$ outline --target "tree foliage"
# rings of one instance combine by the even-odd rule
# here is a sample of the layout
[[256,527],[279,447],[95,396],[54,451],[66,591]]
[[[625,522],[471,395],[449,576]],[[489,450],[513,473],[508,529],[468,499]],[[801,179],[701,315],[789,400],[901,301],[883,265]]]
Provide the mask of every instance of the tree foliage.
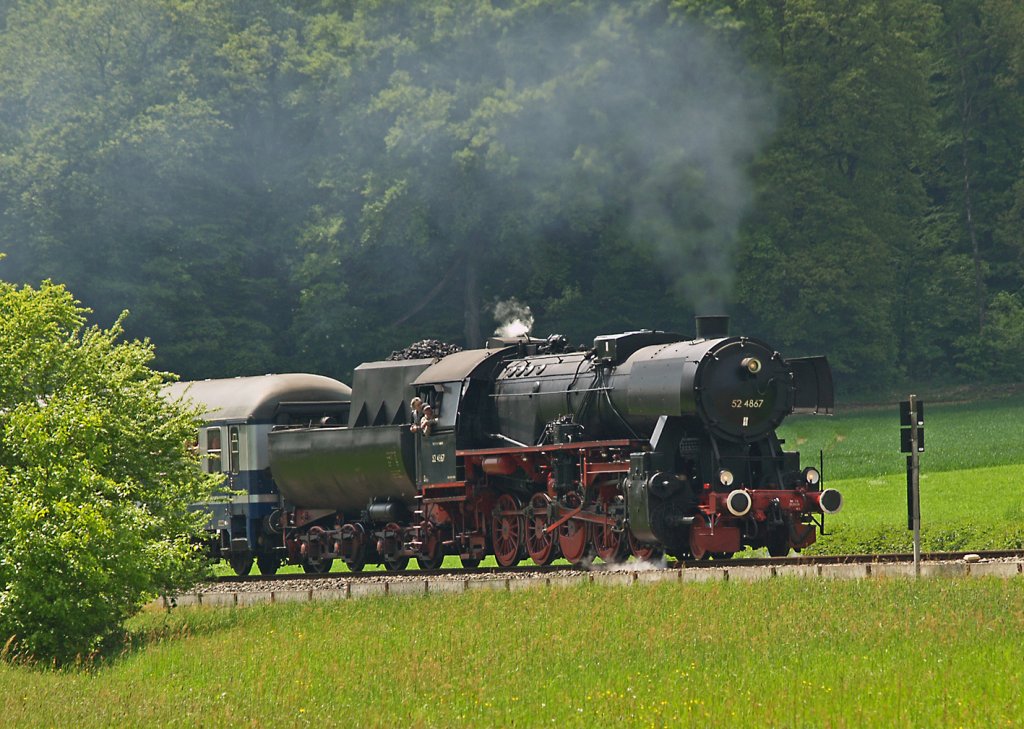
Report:
[[461,0],[342,2],[309,1],[57,0],[6,3],[0,20],[0,236],[10,279],[66,281],[105,322],[130,307],[129,334],[153,337],[162,366],[193,378],[302,368],[347,377],[353,366],[428,335],[475,346],[491,331],[495,302],[515,297],[533,308],[539,333],[562,331],[578,341],[612,330],[651,327],[688,331],[691,314],[726,310],[744,332],[769,338],[795,354],[828,351],[843,387],[872,387],[904,377],[1005,377],[997,346],[984,364],[989,313],[1024,291],[1024,12],[1017,0],[644,0],[635,3]]
[[88,660],[118,636],[123,620],[159,591],[193,583],[204,567],[192,541],[201,533],[201,517],[189,513],[186,506],[210,494],[209,477],[200,475],[197,458],[188,445],[194,440],[197,414],[165,401],[160,392],[166,377],[148,368],[154,352],[148,343],[121,340],[120,319],[108,330],[86,325],[87,313],[63,287],[46,282],[40,288],[20,287],[0,281],[0,499],[5,506],[0,512],[0,640],[6,642],[5,655],[19,654],[61,663],[76,659]]

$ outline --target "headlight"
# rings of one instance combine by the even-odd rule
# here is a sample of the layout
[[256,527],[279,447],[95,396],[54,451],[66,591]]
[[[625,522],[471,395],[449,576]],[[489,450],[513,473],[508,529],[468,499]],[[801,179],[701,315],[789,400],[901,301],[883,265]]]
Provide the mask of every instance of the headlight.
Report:
[[814,467],[808,467],[803,472],[803,478],[806,483],[811,486],[817,486],[820,482],[820,473]]
[[754,357],[743,358],[740,365],[752,374],[756,374],[760,372],[762,368],[762,364],[760,360]]
[[726,469],[719,470],[719,480],[721,485],[726,487],[731,486],[734,481],[734,476],[732,472]]

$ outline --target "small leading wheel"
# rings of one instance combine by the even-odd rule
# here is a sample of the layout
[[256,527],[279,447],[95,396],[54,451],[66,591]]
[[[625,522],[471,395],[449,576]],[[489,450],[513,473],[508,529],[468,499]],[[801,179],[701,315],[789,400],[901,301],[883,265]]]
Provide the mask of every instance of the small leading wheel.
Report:
[[526,522],[526,549],[529,556],[536,565],[549,565],[558,557],[557,543],[555,533],[546,531],[548,525],[547,510],[550,499],[544,493],[537,493],[531,499],[532,517]]
[[609,525],[591,524],[592,538],[596,555],[609,564],[616,564],[625,561],[628,547],[627,540],[623,538],[623,533],[614,531]]
[[698,533],[695,529],[691,528],[690,533],[690,553],[693,559],[698,561],[703,560],[710,559],[711,554],[707,549],[705,542],[701,539]]
[[474,569],[478,568],[481,562],[481,558],[460,557],[461,564],[463,568],[468,569]]
[[503,567],[511,567],[519,562],[523,544],[523,538],[525,530],[525,523],[518,500],[510,494],[503,494],[498,498],[492,518],[492,543],[496,561]]
[[628,531],[628,542],[630,551],[635,558],[639,561],[646,562],[655,562],[661,560],[664,555],[664,551],[659,545],[644,543],[637,540],[632,531]]
[[263,575],[272,575],[277,573],[281,566],[282,561],[279,556],[272,554],[262,554],[257,555],[256,562],[260,572]]
[[307,559],[302,565],[303,571],[308,574],[324,574],[329,573],[333,565],[333,559],[327,558],[321,558],[319,559],[311,560]]
[[251,571],[254,561],[252,555],[231,555],[228,559],[229,564],[236,575],[240,577],[248,575]]
[[691,544],[691,556],[693,560],[700,561],[710,559],[710,553],[705,550],[703,546]]
[[409,557],[403,556],[384,556],[384,562],[386,570],[390,572],[397,572],[404,571],[408,565],[409,561]]

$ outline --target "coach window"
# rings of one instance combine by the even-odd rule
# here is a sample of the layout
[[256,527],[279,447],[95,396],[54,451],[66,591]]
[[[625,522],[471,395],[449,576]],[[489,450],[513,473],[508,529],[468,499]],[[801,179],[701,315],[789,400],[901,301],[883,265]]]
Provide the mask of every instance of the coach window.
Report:
[[206,430],[205,457],[205,471],[208,473],[218,473],[221,469],[221,433],[219,427],[214,427]]
[[240,435],[239,426],[232,426],[229,430],[229,446],[230,444],[229,457],[230,473],[235,475],[239,474],[239,465]]

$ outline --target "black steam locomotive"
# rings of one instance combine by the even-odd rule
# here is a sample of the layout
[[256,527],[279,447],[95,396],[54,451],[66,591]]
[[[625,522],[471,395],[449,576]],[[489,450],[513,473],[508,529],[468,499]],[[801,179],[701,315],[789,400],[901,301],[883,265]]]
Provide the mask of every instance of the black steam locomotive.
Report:
[[[492,339],[487,347],[434,358],[366,363],[356,369],[347,416],[332,405],[318,421],[278,426],[269,432],[269,467],[280,496],[279,508],[253,527],[252,549],[270,550],[312,572],[328,570],[336,558],[358,571],[369,561],[400,571],[415,557],[423,568],[437,568],[446,555],[458,555],[470,567],[490,553],[506,567],[527,557],[542,565],[562,556],[575,565],[594,560],[655,559],[665,552],[682,558],[729,557],[746,546],[765,547],[775,556],[813,544],[826,514],[838,511],[843,501],[838,491],[822,488],[819,469],[801,466],[798,453],[784,451],[774,430],[793,412],[831,413],[833,406],[832,376],[825,357],[788,359],[758,339],[728,336],[726,317],[701,317],[694,339],[655,330],[598,337],[587,350],[571,350],[563,339]],[[432,410],[425,416],[411,409],[419,401]]]

